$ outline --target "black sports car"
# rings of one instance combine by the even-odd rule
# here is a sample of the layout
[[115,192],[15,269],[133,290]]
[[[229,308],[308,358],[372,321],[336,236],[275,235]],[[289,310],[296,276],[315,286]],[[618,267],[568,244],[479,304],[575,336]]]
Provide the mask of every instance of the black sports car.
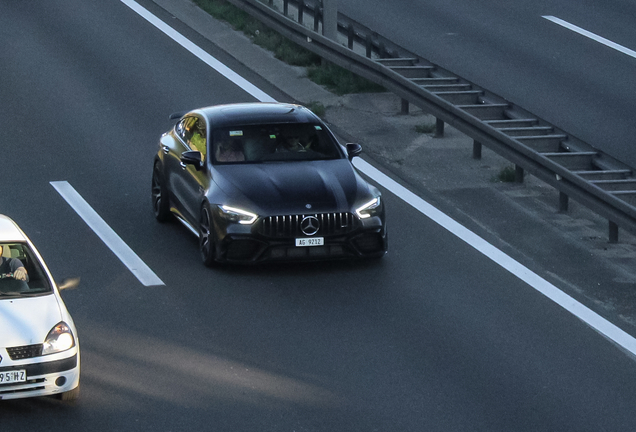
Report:
[[169,220],[173,215],[198,237],[202,260],[207,266],[215,262],[255,263],[267,260],[309,260],[383,256],[387,248],[387,239],[384,208],[380,192],[361,178],[352,165],[351,159],[361,153],[360,144],[341,145],[321,120],[307,108],[298,105],[273,103],[245,103],[207,107],[170,117],[179,121],[160,138],[158,153],[155,157],[152,182],[152,200],[155,216],[160,221]]

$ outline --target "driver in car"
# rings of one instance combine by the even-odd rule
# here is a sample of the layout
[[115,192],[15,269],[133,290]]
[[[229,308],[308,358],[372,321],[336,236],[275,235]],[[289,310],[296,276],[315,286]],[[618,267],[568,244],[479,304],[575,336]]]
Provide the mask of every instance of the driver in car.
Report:
[[3,245],[0,245],[0,275],[8,275],[12,274],[14,279],[23,281],[28,282],[28,275],[26,270],[23,264],[19,259],[15,258],[6,258],[2,256],[3,252]]

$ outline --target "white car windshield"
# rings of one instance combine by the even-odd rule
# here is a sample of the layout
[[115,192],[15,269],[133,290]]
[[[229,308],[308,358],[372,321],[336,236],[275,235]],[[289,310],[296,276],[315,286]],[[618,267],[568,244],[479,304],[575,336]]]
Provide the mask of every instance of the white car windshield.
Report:
[[49,282],[38,260],[26,243],[0,243],[0,298],[5,297],[25,297],[35,295],[44,294],[52,292]]

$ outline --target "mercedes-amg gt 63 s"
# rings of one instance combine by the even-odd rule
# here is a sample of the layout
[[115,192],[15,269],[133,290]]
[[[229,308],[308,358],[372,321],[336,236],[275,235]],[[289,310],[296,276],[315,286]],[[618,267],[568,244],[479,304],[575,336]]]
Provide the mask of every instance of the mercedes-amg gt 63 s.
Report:
[[152,204],[157,221],[166,221],[174,217],[198,237],[202,261],[209,266],[215,262],[254,263],[265,261],[382,257],[387,251],[387,236],[384,204],[379,191],[363,179],[353,167],[351,160],[362,152],[359,144],[341,145],[320,118],[301,105],[274,103],[243,103],[208,107],[170,116],[178,121],[172,129],[161,136],[152,175]]

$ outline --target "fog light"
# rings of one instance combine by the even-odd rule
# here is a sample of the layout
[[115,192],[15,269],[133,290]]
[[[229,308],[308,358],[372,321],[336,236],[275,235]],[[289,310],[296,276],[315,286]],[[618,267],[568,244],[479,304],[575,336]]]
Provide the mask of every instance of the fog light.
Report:
[[67,380],[66,377],[62,376],[56,379],[55,384],[59,387],[61,387],[65,385]]

